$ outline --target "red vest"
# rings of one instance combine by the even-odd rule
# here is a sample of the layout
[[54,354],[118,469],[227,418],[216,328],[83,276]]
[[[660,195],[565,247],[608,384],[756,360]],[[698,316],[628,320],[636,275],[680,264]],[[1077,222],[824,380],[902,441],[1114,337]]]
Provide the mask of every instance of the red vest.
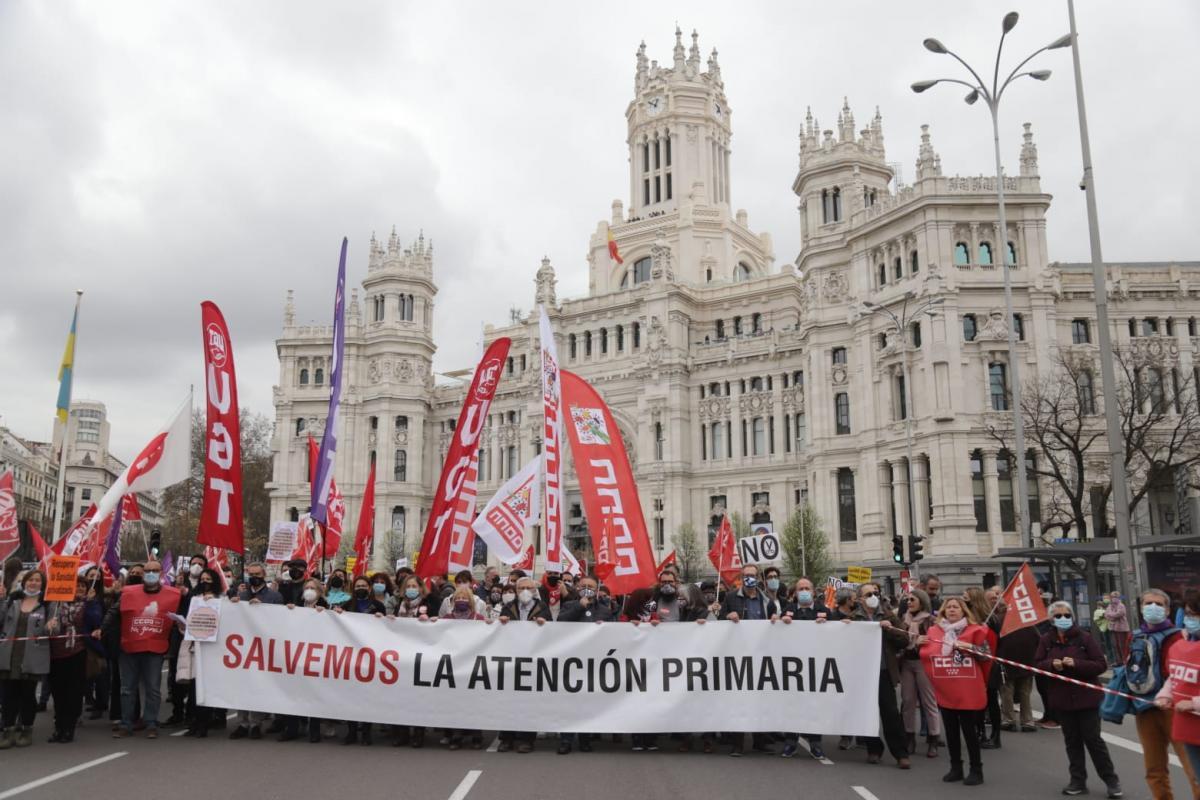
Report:
[[[924,668],[932,683],[938,706],[960,710],[980,710],[987,706],[987,660],[956,649],[948,655],[942,655],[944,632],[936,623],[928,631],[929,640],[921,649],[921,656]],[[978,647],[987,646],[989,630],[983,626],[971,624],[960,634],[959,641]]]
[[[1180,639],[1172,645],[1168,658],[1167,668],[1171,683],[1173,705],[1182,700],[1200,700],[1200,641]],[[1200,746],[1200,714],[1193,712],[1173,712],[1172,740]]]
[[121,628],[121,650],[126,653],[140,653],[145,652],[165,654],[169,647],[169,635],[174,624],[166,614],[177,612],[182,595],[178,589],[165,586],[155,593],[147,593],[141,585],[135,585],[123,589],[120,596]]

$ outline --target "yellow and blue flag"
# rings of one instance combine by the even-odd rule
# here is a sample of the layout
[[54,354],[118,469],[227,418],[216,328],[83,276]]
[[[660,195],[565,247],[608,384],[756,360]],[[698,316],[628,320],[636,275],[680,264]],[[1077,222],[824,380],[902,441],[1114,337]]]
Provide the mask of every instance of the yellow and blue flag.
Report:
[[60,386],[57,403],[57,418],[65,424],[68,418],[72,389],[72,378],[79,307],[79,298],[77,295],[77,301],[60,368],[59,376]]

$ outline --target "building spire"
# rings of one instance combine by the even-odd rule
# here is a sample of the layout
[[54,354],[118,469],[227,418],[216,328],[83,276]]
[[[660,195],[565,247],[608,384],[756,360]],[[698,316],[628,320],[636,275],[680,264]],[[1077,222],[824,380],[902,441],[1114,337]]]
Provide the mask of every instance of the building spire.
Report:
[[1039,172],[1037,147],[1033,140],[1031,129],[1031,123],[1027,122],[1023,124],[1023,142],[1020,155],[1020,176],[1038,176]]
[[707,63],[709,76],[715,83],[720,84],[722,83],[720,68],[718,60],[718,50],[714,47]]
[[698,72],[701,61],[700,49],[698,43],[698,33],[694,28],[691,35],[692,40],[692,44],[690,48],[687,64],[692,72]]
[[686,65],[685,54],[685,49],[682,40],[682,30],[677,24],[675,32],[675,36],[676,40],[674,50],[674,70],[681,76]]
[[917,181],[929,177],[935,177],[942,176],[940,158],[932,147],[928,124],[922,124],[921,129],[921,142],[919,150],[919,156],[916,163]]
[[643,88],[647,82],[648,78],[648,60],[646,54],[646,44],[643,39],[637,51],[637,63],[635,79],[635,93]]
[[848,103],[848,98],[844,97],[843,107],[838,118],[838,137],[840,142],[855,142],[855,127],[854,118]]

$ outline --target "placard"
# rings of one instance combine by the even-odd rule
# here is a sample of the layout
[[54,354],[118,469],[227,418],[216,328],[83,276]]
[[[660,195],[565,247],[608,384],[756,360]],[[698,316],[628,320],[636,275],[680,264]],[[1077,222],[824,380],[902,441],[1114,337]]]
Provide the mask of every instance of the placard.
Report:
[[217,597],[209,599],[196,596],[191,599],[188,612],[184,637],[186,641],[207,642],[212,642],[216,641],[221,615],[221,598]]
[[69,602],[75,600],[78,569],[80,562],[80,556],[63,556],[53,555],[48,559],[47,582],[44,598],[47,602]]
[[[738,550],[742,564],[773,565],[781,565],[782,549],[778,536],[773,531],[758,535],[744,537],[737,542]],[[766,527],[760,524],[760,528]]]
[[849,566],[847,569],[847,581],[851,583],[858,584],[868,583],[872,581],[872,568],[863,566]]
[[265,560],[269,562],[283,562],[289,560],[295,550],[298,531],[298,522],[275,522],[270,533]]

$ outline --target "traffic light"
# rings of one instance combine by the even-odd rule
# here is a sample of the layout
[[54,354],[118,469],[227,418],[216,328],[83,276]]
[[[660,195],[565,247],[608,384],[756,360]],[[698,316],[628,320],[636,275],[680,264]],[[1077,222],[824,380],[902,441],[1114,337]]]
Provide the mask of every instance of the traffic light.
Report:
[[909,536],[909,557],[910,563],[914,563],[924,558],[923,551],[923,536],[914,534]]
[[161,550],[162,532],[158,529],[153,529],[150,536],[149,547],[149,554],[151,558],[158,558]]
[[893,559],[896,564],[904,564],[905,562],[903,537],[899,535],[895,535],[892,540],[893,546]]

